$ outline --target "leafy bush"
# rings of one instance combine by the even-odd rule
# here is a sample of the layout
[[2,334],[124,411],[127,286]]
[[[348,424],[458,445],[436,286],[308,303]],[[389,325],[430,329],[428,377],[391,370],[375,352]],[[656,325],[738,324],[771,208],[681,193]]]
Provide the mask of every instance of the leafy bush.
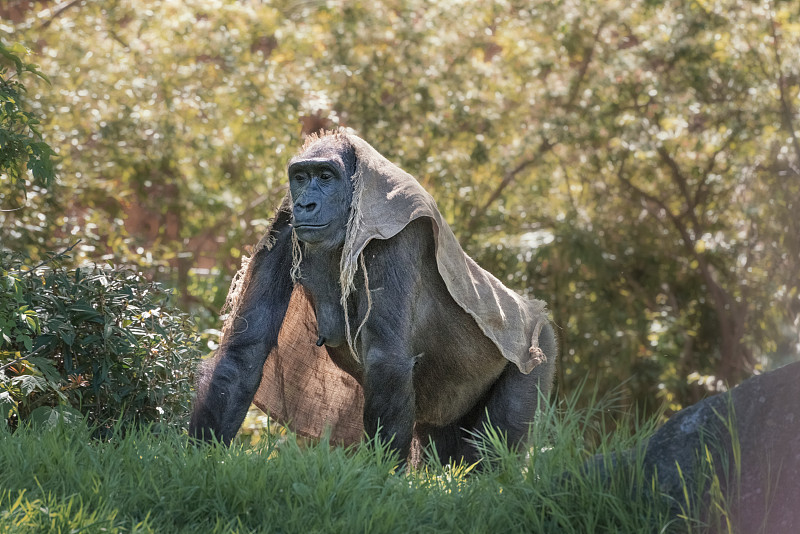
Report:
[[22,258],[0,250],[0,420],[15,426],[24,420],[38,421],[79,414],[86,415],[90,423],[105,426],[117,421],[124,425],[136,422],[167,422],[185,419],[191,396],[191,366],[198,356],[197,338],[187,317],[169,305],[170,293],[159,285],[148,281],[140,274],[124,268],[84,268],[68,269],[57,265],[63,254],[48,261],[53,267],[24,269]]
[[[12,199],[24,204],[25,188],[25,163],[35,183],[46,187],[54,180],[54,170],[51,158],[55,153],[43,139],[37,127],[40,121],[35,114],[21,107],[27,89],[17,78],[24,73],[30,73],[48,82],[47,77],[39,71],[37,65],[27,63],[22,59],[30,52],[19,43],[7,48],[0,40],[0,150],[0,174],[8,179],[2,181],[11,185],[12,191],[0,190],[0,206]],[[15,70],[9,69],[9,63]]]
[[[24,258],[0,248],[0,426],[17,426],[20,421],[48,422],[85,416],[93,424],[105,426],[117,421],[122,427],[132,422],[159,422],[183,418],[188,409],[191,387],[190,363],[197,357],[197,340],[186,317],[169,306],[169,293],[132,270],[113,268],[68,269],[57,266],[64,253],[28,269],[23,268]],[[53,151],[37,130],[38,118],[23,106],[26,89],[18,77],[27,72],[48,81],[35,65],[23,61],[29,51],[20,44],[9,47],[0,42],[0,176],[13,190],[0,190],[0,205],[16,198],[24,207],[27,181],[25,166],[34,184],[46,187],[54,181]]]

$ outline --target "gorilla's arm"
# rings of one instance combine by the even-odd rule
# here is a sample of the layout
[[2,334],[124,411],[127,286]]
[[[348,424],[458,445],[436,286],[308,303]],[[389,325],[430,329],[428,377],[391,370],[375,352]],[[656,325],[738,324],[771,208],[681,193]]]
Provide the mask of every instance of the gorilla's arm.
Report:
[[271,250],[262,249],[253,259],[254,264],[251,278],[245,290],[233,324],[226,336],[215,358],[200,370],[199,390],[191,418],[189,430],[190,436],[204,440],[211,440],[212,436],[228,445],[241,425],[261,381],[263,366],[267,356],[277,342],[279,332],[288,308],[293,286],[290,274],[292,260],[290,212],[280,210],[272,227],[271,234],[275,241]]
[[391,240],[373,240],[364,252],[369,279],[369,300],[365,291],[359,291],[359,322],[369,307],[369,312],[361,334],[360,347],[364,355],[364,393],[365,397],[364,426],[366,432],[371,438],[377,434],[383,442],[391,442],[391,448],[398,451],[400,460],[408,456],[413,433],[416,403],[413,380],[414,367],[417,355],[413,344],[414,309],[421,290],[420,259],[423,255],[424,244],[417,223],[409,226]]

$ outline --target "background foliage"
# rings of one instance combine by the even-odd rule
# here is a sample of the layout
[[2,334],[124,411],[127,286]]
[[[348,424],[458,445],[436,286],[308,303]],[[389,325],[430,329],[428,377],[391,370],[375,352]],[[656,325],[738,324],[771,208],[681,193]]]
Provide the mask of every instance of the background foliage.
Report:
[[[800,3],[788,1],[705,0],[587,1],[280,1],[75,0],[16,3],[0,9],[0,40],[27,46],[53,85],[30,77],[25,103],[43,123],[39,128],[57,154],[58,184],[36,184],[30,173],[24,209],[0,214],[2,247],[38,259],[80,237],[74,260],[126,264],[178,289],[181,307],[192,312],[205,330],[219,325],[216,316],[245,246],[256,242],[284,190],[284,166],[307,132],[346,125],[416,177],[430,190],[468,253],[513,288],[548,300],[561,338],[559,388],[568,392],[586,378],[605,390],[624,381],[625,402],[651,411],[665,401],[674,410],[762,369],[796,358],[800,334],[800,142]],[[20,195],[0,190],[2,209],[18,208]]]
[[[124,267],[64,268],[70,252],[80,241],[34,266],[24,266],[27,255],[0,249],[0,427],[17,427],[24,421],[50,426],[66,420],[87,421],[101,433],[112,427],[127,428],[130,423],[184,422],[191,396],[191,368],[197,356],[197,337],[185,315],[169,305],[169,293],[159,285]],[[52,150],[34,126],[39,120],[21,105],[26,88],[16,77],[29,72],[46,81],[46,77],[24,59],[27,50],[19,44],[9,48],[0,43],[0,54],[14,65],[15,72],[0,68],[0,146],[3,150],[2,165],[9,200],[16,193],[24,203],[29,187],[45,187],[53,183]],[[26,166],[32,182],[20,179]]]
[[7,416],[13,426],[24,420],[39,422],[70,415],[85,416],[92,425],[104,427],[116,422],[124,426],[130,423],[184,422],[191,397],[193,365],[199,356],[196,336],[185,315],[169,305],[169,294],[157,284],[144,279],[142,275],[123,268],[68,269],[57,266],[37,275],[37,270],[22,269],[20,260],[0,252],[0,287],[3,291],[0,301],[0,330],[3,338],[0,343],[4,363],[0,372],[0,425],[5,424]]

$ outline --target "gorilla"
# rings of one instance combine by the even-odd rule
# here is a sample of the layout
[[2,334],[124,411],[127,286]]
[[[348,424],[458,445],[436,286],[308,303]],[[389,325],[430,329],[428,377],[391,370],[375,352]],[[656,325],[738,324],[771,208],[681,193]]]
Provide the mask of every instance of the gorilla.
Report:
[[512,448],[524,444],[536,411],[551,389],[557,346],[544,302],[525,298],[509,290],[464,253],[430,197],[415,179],[381,156],[368,143],[342,130],[311,137],[301,152],[288,163],[289,191],[260,247],[235,279],[236,293],[217,356],[202,372],[190,425],[190,435],[201,440],[217,439],[227,444],[235,436],[258,389],[278,387],[279,383],[262,383],[262,369],[272,352],[280,349],[279,333],[288,316],[293,292],[300,290],[311,306],[316,326],[316,344],[336,367],[350,377],[363,394],[363,432],[369,437],[377,437],[406,459],[415,436],[421,446],[433,446],[442,462],[480,460],[474,437],[489,425],[500,431]]

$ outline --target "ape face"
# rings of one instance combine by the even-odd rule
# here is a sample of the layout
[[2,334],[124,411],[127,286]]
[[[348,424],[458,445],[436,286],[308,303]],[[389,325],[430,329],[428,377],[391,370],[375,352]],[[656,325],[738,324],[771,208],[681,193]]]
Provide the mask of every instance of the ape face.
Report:
[[315,154],[304,154],[292,160],[288,169],[290,188],[293,201],[292,212],[292,224],[299,240],[311,246],[326,249],[334,249],[342,246],[345,240],[346,230],[353,190],[351,179],[352,171],[337,152],[315,151]]

